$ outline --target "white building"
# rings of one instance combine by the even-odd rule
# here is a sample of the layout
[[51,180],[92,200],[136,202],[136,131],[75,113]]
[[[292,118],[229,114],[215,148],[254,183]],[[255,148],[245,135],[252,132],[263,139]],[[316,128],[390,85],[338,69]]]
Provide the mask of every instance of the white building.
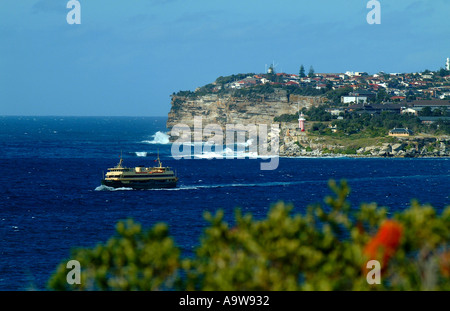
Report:
[[368,101],[368,100],[367,96],[342,96],[341,99],[341,103],[348,104],[353,103],[357,104],[362,103],[367,103]]
[[418,110],[410,108],[402,108],[401,110],[401,114],[412,114],[417,116],[418,114]]
[[359,77],[364,76],[369,74],[366,72],[352,72],[348,71],[344,74],[350,77]]
[[440,96],[439,98],[442,100],[443,100],[447,97],[450,97],[450,92],[443,92]]
[[447,58],[446,65],[446,70],[449,71],[450,69],[450,58]]

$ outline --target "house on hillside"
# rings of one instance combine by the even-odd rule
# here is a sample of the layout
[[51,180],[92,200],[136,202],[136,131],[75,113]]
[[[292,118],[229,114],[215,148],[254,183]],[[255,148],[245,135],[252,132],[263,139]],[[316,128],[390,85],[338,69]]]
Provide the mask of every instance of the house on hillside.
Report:
[[349,95],[341,97],[341,103],[353,103],[357,104],[362,103],[366,103],[370,100],[372,100],[376,98],[376,93],[375,93],[368,91],[362,90],[358,90],[360,91],[356,91],[349,93]]
[[442,121],[446,123],[450,123],[450,117],[434,116],[428,116],[424,117],[419,117],[420,120],[422,124],[424,124],[429,125],[437,122]]
[[354,96],[347,95],[349,96],[342,96],[341,99],[341,103],[346,104],[354,103],[357,104],[362,103],[366,103],[368,102],[368,98],[365,96]]
[[345,113],[345,110],[342,108],[327,108],[324,110],[334,116],[338,116],[342,113]]
[[389,136],[398,137],[408,137],[412,135],[413,135],[413,131],[412,131],[407,128],[395,128],[389,131]]
[[383,112],[385,112],[400,113],[404,105],[391,103],[381,104],[366,104],[362,103],[364,104],[357,104],[348,106],[347,111],[353,113],[364,114],[362,113],[375,114],[379,114]]
[[406,96],[400,96],[396,95],[398,96],[392,96],[390,99],[393,101],[402,101],[406,100]]
[[434,99],[436,100],[417,100],[410,102],[408,102],[408,106],[412,106],[413,108],[414,109],[419,111],[427,107],[429,107],[432,111],[436,109],[440,109],[444,108],[449,109],[450,107],[450,101],[448,100],[440,100]]
[[406,107],[401,109],[401,114],[411,114],[417,116],[418,114],[418,110],[411,108],[408,107],[407,109]]

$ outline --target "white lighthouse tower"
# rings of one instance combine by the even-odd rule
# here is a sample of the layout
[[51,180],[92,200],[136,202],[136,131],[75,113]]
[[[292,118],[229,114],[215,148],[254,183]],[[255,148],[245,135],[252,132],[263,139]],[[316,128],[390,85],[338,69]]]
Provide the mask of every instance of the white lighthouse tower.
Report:
[[306,119],[305,120],[304,116],[302,112],[301,115],[300,115],[298,120],[299,122],[299,129],[303,132],[305,132],[305,125],[304,127]]
[[304,126],[306,119],[304,117],[303,113],[300,114],[299,102],[298,104],[297,102],[298,106],[298,111],[299,119],[298,117],[299,124],[299,128],[303,133],[305,130],[305,126]]
[[450,71],[450,58],[447,58],[446,65],[446,70],[449,71]]

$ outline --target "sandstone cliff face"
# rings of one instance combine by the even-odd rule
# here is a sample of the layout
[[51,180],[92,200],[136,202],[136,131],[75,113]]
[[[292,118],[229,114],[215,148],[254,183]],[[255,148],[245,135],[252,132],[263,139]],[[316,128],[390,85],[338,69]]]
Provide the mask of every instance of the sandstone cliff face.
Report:
[[[257,94],[250,97],[236,97],[229,94],[218,95],[212,94],[194,97],[196,98],[172,95],[172,106],[168,116],[167,127],[170,131],[176,124],[185,124],[194,130],[194,117],[202,116],[202,123],[203,127],[209,124],[219,124],[224,131],[226,124],[247,125],[272,124],[275,117],[285,114],[295,114],[298,108],[317,106],[326,102],[326,98],[322,97],[287,95],[285,90],[278,90],[271,94]],[[338,145],[328,145],[323,143],[320,138],[311,138],[304,132],[299,132],[297,123],[279,123],[279,156],[336,156],[343,155],[347,156],[406,157],[419,157],[450,156],[450,138],[432,139],[424,139],[416,138],[400,139],[395,143],[387,143],[374,146],[361,146],[352,154],[339,154],[346,147]],[[174,137],[170,137],[172,142]]]
[[313,97],[307,96],[287,95],[285,90],[277,90],[273,94],[259,94],[249,98],[235,97],[230,94],[219,95],[215,94],[206,95],[195,98],[184,97],[173,95],[171,102],[172,106],[168,116],[167,126],[170,130],[175,124],[185,124],[192,127],[194,123],[194,117],[198,116],[202,116],[203,124],[218,124],[223,127],[227,124],[272,124],[274,117],[286,114],[293,114],[297,112],[298,106],[301,108],[320,105],[327,100],[323,97]]

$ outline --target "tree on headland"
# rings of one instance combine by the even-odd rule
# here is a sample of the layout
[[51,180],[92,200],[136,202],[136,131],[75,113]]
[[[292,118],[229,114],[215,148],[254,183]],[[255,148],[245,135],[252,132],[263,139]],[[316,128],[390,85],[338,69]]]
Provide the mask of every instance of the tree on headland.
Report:
[[450,70],[447,70],[443,68],[439,68],[441,69],[436,73],[438,73],[440,77],[442,77],[450,75]]
[[389,99],[389,95],[384,88],[380,88],[377,93],[375,102],[377,103],[381,103]]
[[[81,284],[67,284],[67,259],[60,264],[48,283],[50,289],[57,290],[259,290],[267,291],[272,290],[450,290],[450,205],[439,214],[432,206],[413,201],[410,208],[394,214],[388,220],[386,208],[379,208],[376,203],[363,204],[358,208],[352,208],[348,199],[350,190],[345,180],[338,183],[330,180],[329,185],[332,192],[322,203],[313,204],[305,208],[303,214],[292,214],[293,206],[280,202],[272,206],[265,219],[255,220],[251,214],[243,215],[240,210],[236,211],[234,225],[224,221],[224,212],[205,213],[205,219],[209,222],[193,257],[181,258],[179,249],[170,235],[167,225],[159,224],[148,230],[131,220],[122,221],[117,224],[117,233],[105,243],[92,248],[73,250],[70,259],[79,261],[81,268]],[[371,273],[368,263],[375,260],[380,264],[380,284],[369,284],[368,280]]]
[[303,78],[306,77],[304,65],[302,64],[300,67],[299,73],[299,77]]
[[433,114],[433,113],[432,109],[428,106],[425,107],[418,112],[419,116],[432,116]]
[[315,72],[313,66],[311,66],[309,70],[308,77],[313,78],[315,76]]

